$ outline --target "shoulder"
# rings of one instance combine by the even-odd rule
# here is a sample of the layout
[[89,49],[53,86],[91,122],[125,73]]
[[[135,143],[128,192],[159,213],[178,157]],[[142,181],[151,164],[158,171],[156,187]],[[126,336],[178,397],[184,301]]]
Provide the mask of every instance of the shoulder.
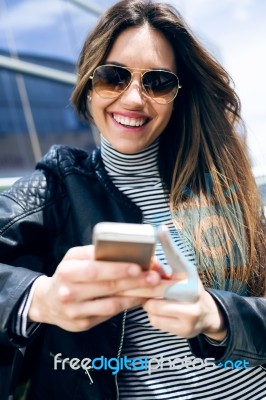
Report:
[[18,180],[7,190],[0,194],[0,207],[11,207],[11,209],[17,213],[27,214],[42,208],[46,205],[50,204],[60,197],[64,196],[64,190],[63,186],[59,184],[55,177],[49,176],[44,171],[36,170],[29,176],[22,177]]
[[65,180],[71,173],[74,178],[81,174],[86,174],[90,179],[96,179],[93,164],[97,163],[92,159],[97,159],[97,150],[90,155],[86,151],[65,146],[53,146],[37,165],[35,170],[31,175],[22,177],[17,181],[7,190],[0,194],[0,207],[1,211],[0,220],[0,235],[23,221],[24,225],[27,221],[33,224],[43,224],[45,214],[46,225],[49,224],[52,228],[60,215],[60,221],[67,215],[69,207],[69,195]]
[[86,151],[82,149],[61,145],[55,145],[50,148],[47,154],[43,157],[37,165],[36,168],[41,170],[48,171],[59,178],[64,178],[66,175],[74,173],[79,174],[87,174],[92,172],[95,158],[98,158],[99,154],[99,149],[96,149],[90,154]]
[[64,183],[64,176],[71,171],[79,170],[83,161],[90,158],[87,153],[83,150],[76,149],[65,146],[54,145],[48,152],[38,163],[35,170],[31,175],[23,177],[17,181],[7,190],[0,194],[0,198],[6,205],[10,200],[14,201],[12,207],[15,207],[23,212],[30,212],[57,201],[57,199],[64,197],[65,192]]

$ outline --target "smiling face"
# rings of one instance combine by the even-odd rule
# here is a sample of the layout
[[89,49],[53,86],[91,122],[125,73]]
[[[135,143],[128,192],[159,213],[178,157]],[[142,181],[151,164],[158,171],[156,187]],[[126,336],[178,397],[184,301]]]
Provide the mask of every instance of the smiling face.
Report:
[[[91,99],[90,108],[95,123],[102,134],[111,144],[118,151],[125,154],[133,154],[138,152],[149,146],[163,131],[167,125],[171,116],[173,108],[173,102],[166,104],[159,104],[146,95],[141,86],[141,74],[136,72],[129,87],[118,97],[114,99],[105,99],[99,96],[93,88],[90,92]],[[105,64],[114,64],[126,67],[130,69],[142,69],[146,70],[155,69],[161,69],[170,71],[176,73],[176,66],[174,53],[171,46],[162,33],[146,25],[139,27],[132,27],[128,28],[119,35],[105,61]]]

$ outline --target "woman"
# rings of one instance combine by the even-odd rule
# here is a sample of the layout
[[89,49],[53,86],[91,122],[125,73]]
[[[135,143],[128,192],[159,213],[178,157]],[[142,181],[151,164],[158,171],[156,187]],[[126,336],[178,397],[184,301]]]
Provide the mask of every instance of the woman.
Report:
[[[34,355],[27,399],[153,399],[264,399],[266,387],[266,374],[262,364],[266,362],[265,285],[265,243],[260,201],[241,138],[237,132],[241,122],[239,102],[226,72],[199,44],[176,11],[165,4],[135,0],[119,2],[107,11],[85,42],[78,65],[78,80],[72,99],[77,110],[89,122],[92,118],[101,133],[101,147],[90,156],[81,150],[56,145],[39,163],[33,175],[18,182],[7,192],[1,195],[1,308],[2,378],[2,399],[8,398],[13,381],[9,382],[9,366],[17,361],[21,347],[28,357]],[[169,250],[163,238],[156,248],[156,258],[150,271],[144,273],[137,264],[94,261],[94,247],[90,246],[92,229],[99,221],[112,221],[166,225],[176,247]],[[188,276],[176,271],[179,260],[177,246],[190,265],[195,264],[199,274],[193,300],[181,300],[179,289]],[[165,272],[171,279],[163,279]]]

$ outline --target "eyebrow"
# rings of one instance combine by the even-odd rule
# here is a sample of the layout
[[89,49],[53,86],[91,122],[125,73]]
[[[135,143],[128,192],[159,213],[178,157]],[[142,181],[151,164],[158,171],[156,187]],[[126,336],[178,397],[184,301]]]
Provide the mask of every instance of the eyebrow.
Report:
[[[119,63],[115,61],[111,61],[111,60],[109,61],[105,61],[106,65],[112,65],[124,67],[130,69],[130,67],[122,63]],[[142,70],[148,70],[146,71],[151,70],[151,71],[154,70],[162,70],[170,72],[174,72],[169,69],[164,67],[158,67],[154,68],[146,68]],[[137,68],[135,69],[140,69],[141,71],[141,68]],[[134,69],[133,67],[132,69]]]

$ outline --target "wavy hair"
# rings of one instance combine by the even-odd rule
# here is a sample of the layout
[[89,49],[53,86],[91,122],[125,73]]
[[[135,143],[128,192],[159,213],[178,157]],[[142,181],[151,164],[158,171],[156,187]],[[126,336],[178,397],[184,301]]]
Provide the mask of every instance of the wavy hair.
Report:
[[96,67],[104,63],[106,58],[119,34],[129,27],[137,27],[147,24],[162,33],[172,46],[176,59],[177,71],[182,87],[175,100],[174,109],[169,124],[161,136],[159,158],[161,174],[170,192],[170,205],[175,226],[193,245],[200,275],[205,286],[214,287],[259,296],[265,294],[265,269],[266,263],[265,226],[261,203],[256,184],[252,174],[244,140],[244,126],[240,113],[240,101],[234,90],[232,79],[220,64],[199,42],[176,9],[167,4],[141,0],[121,0],[106,11],[85,41],[78,63],[78,80],[72,95],[72,101],[79,114],[91,122],[91,116],[87,104],[87,96],[91,83],[90,77]]

